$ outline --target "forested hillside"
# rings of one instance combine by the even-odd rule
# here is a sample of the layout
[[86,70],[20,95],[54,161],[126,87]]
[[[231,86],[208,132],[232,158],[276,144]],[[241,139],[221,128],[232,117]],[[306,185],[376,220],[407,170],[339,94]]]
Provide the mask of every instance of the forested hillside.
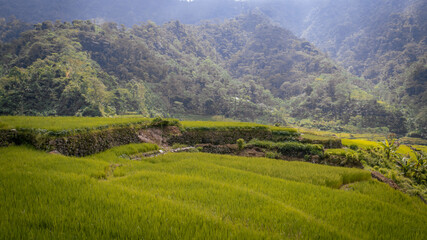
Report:
[[[425,0],[354,1],[350,0],[251,0],[245,1],[223,0],[206,0],[184,1],[173,0],[151,1],[66,1],[60,2],[41,0],[37,1],[4,1],[0,15],[6,17],[14,15],[32,23],[59,19],[69,21],[76,19],[91,19],[103,33],[95,31],[89,32],[73,25],[73,35],[82,46],[78,51],[87,52],[106,74],[118,79],[121,89],[129,89],[126,85],[128,81],[141,83],[147,96],[142,107],[124,107],[126,103],[117,104],[98,113],[146,112],[153,114],[180,112],[199,114],[219,114],[253,121],[260,114],[267,117],[260,121],[278,121],[284,116],[300,119],[308,117],[329,122],[325,125],[340,126],[349,125],[366,128],[373,127],[387,127],[393,131],[403,133],[410,130],[411,135],[426,137],[426,52],[427,20],[425,15],[427,4]],[[11,25],[3,19],[1,41],[7,42],[30,26],[12,18]],[[205,66],[213,65],[222,78],[219,84]],[[213,79],[197,80],[193,73],[205,73]],[[205,88],[204,80],[214,83],[209,94],[201,90]],[[250,17],[227,20],[243,13]],[[181,20],[176,28],[169,20]],[[237,102],[248,106],[238,109]],[[134,55],[130,59],[122,56],[130,53]],[[184,25],[180,23],[200,24],[196,26]],[[195,100],[194,95],[201,96],[202,100]],[[151,19],[155,22],[139,24]],[[120,45],[129,42],[126,49]],[[142,44],[148,48],[141,52]],[[107,92],[115,87],[107,86]],[[103,23],[113,21],[119,24]],[[166,91],[172,85],[174,90]],[[281,29],[279,25],[292,31]],[[144,54],[136,57],[136,52]],[[273,25],[268,18],[277,23]],[[297,39],[295,35],[307,40]],[[241,109],[250,109],[247,113]],[[215,22],[204,22],[209,19]]]
[[327,52],[344,67],[352,73],[376,85],[375,94],[381,99],[400,108],[407,118],[408,128],[420,130],[413,135],[426,137],[427,115],[427,74],[427,14],[427,0],[412,0],[402,1],[398,0],[378,1],[363,0],[359,1],[340,0],[330,2],[319,7],[307,17],[307,25],[302,35]]
[[150,22],[129,29],[122,25],[111,23],[97,25],[90,21],[57,22],[53,23],[48,21],[35,25],[34,29],[23,33],[21,37],[10,43],[3,43],[1,49],[2,73],[0,101],[2,114],[56,115],[109,115],[131,113],[150,115],[186,114],[221,115],[243,120],[271,122],[284,120],[283,116],[318,119],[363,127],[386,127],[397,133],[405,133],[404,117],[399,112],[386,104],[379,102],[367,92],[368,88],[364,82],[347,73],[312,45],[296,37],[290,32],[273,24],[262,13],[254,12],[219,24],[208,23],[197,26],[184,25],[175,20],[160,26]]

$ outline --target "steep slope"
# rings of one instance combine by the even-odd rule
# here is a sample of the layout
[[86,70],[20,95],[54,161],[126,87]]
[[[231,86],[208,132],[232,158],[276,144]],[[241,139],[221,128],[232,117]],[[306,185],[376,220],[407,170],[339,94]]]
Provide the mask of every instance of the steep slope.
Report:
[[[120,114],[128,112],[156,115],[181,112],[214,115],[228,115],[243,119],[254,119],[258,116],[266,115],[266,120],[272,117],[273,106],[279,105],[271,94],[264,93],[265,102],[237,101],[233,98],[248,87],[234,80],[227,71],[210,59],[212,47],[203,45],[178,22],[172,22],[160,27],[151,22],[129,29],[125,29],[112,22],[99,26],[87,21],[76,21],[72,23],[46,22],[36,25],[35,29],[24,33],[21,38],[3,45],[1,49],[3,76],[1,83],[0,100],[2,114],[34,114],[85,115],[86,108],[91,115]],[[76,102],[68,106],[67,102]],[[259,91],[264,94],[262,86]]]
[[427,11],[427,2],[422,0],[399,1],[395,0],[385,1],[353,1],[342,0],[330,2],[321,6],[308,17],[307,22],[308,26],[302,35],[326,51],[352,73],[365,79],[372,83],[377,85],[375,94],[382,99],[401,108],[408,119],[408,128],[417,129],[417,135],[427,136],[425,125],[427,118],[425,107],[427,95],[426,88],[425,61],[427,54],[427,20],[425,12]]
[[[310,19],[311,24],[303,36],[312,41],[318,46],[327,51],[353,73],[377,83],[403,72],[410,63],[417,61],[417,58],[426,54],[427,22],[424,14],[427,9],[427,3],[423,1],[386,1],[385,3],[376,1],[336,1],[315,12]],[[318,24],[319,18],[326,19],[322,23],[323,28]],[[330,9],[335,9],[339,14],[331,13]]]
[[[397,133],[405,133],[404,118],[398,109],[381,102],[370,93],[374,85],[350,74],[340,67],[310,43],[297,38],[290,32],[276,25],[272,24],[268,18],[260,12],[256,11],[221,24],[205,24],[198,27],[200,33],[199,38],[208,40],[215,48],[224,62],[226,68],[231,72],[233,77],[261,85],[268,90],[276,97],[285,100],[287,110],[283,110],[296,118],[309,118],[330,121],[337,121],[334,125],[344,125],[349,124],[364,128],[386,127]],[[249,99],[253,99],[248,92]]]
[[312,45],[299,39],[289,31],[278,26],[272,24],[266,16],[258,12],[252,12],[251,14],[245,15],[221,24],[210,24],[202,25],[197,29],[201,34],[200,38],[207,39],[219,54],[221,59],[225,62],[225,67],[231,72],[233,77],[241,79],[252,79],[257,83],[262,85],[276,96],[282,99],[288,99],[293,96],[301,94],[305,85],[324,72],[330,74],[338,72],[338,67],[333,63],[323,54]]
[[184,25],[177,21],[167,23],[161,26],[151,22],[128,29],[113,23],[97,25],[90,21],[57,22],[53,23],[48,21],[35,25],[34,30],[25,32],[19,39],[1,46],[2,75],[0,93],[1,114],[62,115],[109,115],[131,113],[151,115],[185,114],[220,115],[245,120],[266,122],[283,121],[283,115],[287,114],[295,117],[339,121],[338,125],[354,124],[363,127],[386,127],[397,133],[405,133],[404,119],[397,110],[381,103],[367,92],[370,88],[365,82],[350,75],[312,45],[294,36],[291,32],[271,23],[265,15],[256,11],[219,24],[207,23],[198,26]]

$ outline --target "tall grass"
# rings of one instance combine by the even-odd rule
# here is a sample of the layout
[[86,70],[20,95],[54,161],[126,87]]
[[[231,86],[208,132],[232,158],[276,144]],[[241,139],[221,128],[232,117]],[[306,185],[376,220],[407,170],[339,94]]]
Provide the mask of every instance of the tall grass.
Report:
[[[288,162],[262,158],[248,158],[198,153],[185,153],[169,154],[133,162],[119,156],[123,154],[133,154],[156,149],[155,145],[142,144],[118,147],[102,153],[84,158],[76,158],[47,154],[24,146],[0,148],[0,239],[102,239],[319,239],[426,239],[427,206],[418,200],[391,189],[386,185],[370,179],[370,173],[364,170],[333,167],[299,162]],[[121,171],[119,175],[111,174],[99,179],[94,173],[106,171]],[[339,188],[347,183],[346,191]]]
[[371,148],[380,147],[380,144],[377,142],[367,140],[359,139],[342,139],[342,144],[345,146],[357,145],[360,148]]
[[350,139],[366,139],[372,141],[380,141],[385,140],[386,136],[385,134],[367,133],[360,134],[356,133],[336,132],[318,130],[299,127],[298,128],[298,129],[301,133],[315,135],[329,137],[334,137]]
[[149,123],[151,119],[140,117],[131,117],[127,116],[123,117],[56,117],[40,117],[18,116],[0,116],[0,128],[17,129],[43,129],[51,131],[56,131],[77,129],[88,128],[94,128],[102,126],[120,125],[129,124],[134,124]]

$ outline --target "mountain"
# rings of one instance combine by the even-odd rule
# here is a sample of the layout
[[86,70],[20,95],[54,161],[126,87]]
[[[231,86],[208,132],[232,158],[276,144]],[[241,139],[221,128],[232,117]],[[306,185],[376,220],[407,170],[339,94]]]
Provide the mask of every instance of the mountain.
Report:
[[363,0],[359,1],[339,0],[329,2],[319,6],[307,16],[305,29],[301,36],[307,39],[326,52],[342,66],[355,75],[363,78],[369,83],[375,86],[374,94],[382,100],[399,108],[406,115],[408,128],[415,129],[414,136],[426,136],[427,116],[427,67],[426,63],[427,51],[427,1],[423,0],[412,0],[402,1],[396,0],[376,1]]
[[9,43],[3,43],[0,48],[2,68],[0,99],[1,114],[58,115],[109,115],[129,113],[138,113],[152,116],[173,114],[222,115],[248,121],[274,122],[284,120],[283,116],[291,116],[298,119],[309,118],[336,122],[336,125],[352,125],[369,128],[387,127],[397,133],[406,133],[404,119],[399,110],[380,102],[369,93],[369,88],[362,80],[348,73],[310,43],[298,38],[289,31],[273,23],[260,11],[255,12],[219,23],[207,23],[199,25],[185,25],[175,20],[160,26],[150,22],[130,28],[114,23],[95,24],[91,21],[55,22],[46,21],[35,25],[33,30],[24,32],[21,37]]

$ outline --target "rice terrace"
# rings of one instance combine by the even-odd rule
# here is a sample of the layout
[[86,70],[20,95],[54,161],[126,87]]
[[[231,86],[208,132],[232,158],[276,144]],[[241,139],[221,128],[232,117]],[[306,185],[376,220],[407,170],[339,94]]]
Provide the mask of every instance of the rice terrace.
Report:
[[[324,145],[336,144],[342,140],[318,136],[319,142],[312,135],[310,144],[296,129],[275,127],[260,124],[223,122],[181,122],[171,119],[122,118],[34,117],[0,117],[1,129],[0,167],[1,181],[0,190],[1,236],[5,239],[98,239],[103,238],[126,239],[302,239],[424,239],[427,234],[427,206],[419,196],[425,196],[425,188],[416,194],[411,194],[415,188],[395,189],[371,177],[371,171],[378,170],[378,166],[369,167],[366,149],[366,139],[357,150],[355,146],[325,149]],[[113,147],[102,141],[117,133],[127,133]],[[70,148],[91,144],[96,141],[99,149],[85,148],[87,152],[75,151]],[[188,139],[196,139],[200,136],[200,143],[187,146]],[[65,140],[69,148],[62,148]],[[351,140],[355,143],[362,140]],[[384,151],[379,149],[369,151]]]
[[427,0],[63,0],[0,0],[0,240],[31,239],[174,239],[306,239],[427,240]]

